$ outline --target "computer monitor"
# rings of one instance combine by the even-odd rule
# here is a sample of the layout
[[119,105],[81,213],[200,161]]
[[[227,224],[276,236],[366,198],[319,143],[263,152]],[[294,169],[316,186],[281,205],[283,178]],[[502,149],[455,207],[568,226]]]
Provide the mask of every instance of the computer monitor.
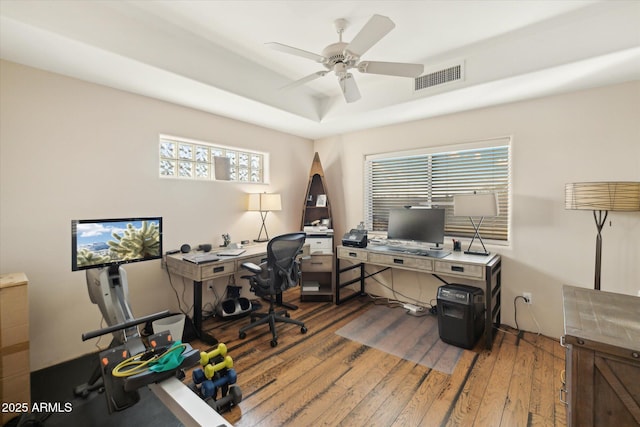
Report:
[[440,244],[444,244],[445,213],[445,209],[409,208],[389,210],[388,231],[387,238],[391,240],[401,240],[421,242]]
[[146,218],[129,218],[86,220],[72,220],[72,271],[104,267],[110,267],[128,263],[157,259],[162,258],[162,217],[148,217]]

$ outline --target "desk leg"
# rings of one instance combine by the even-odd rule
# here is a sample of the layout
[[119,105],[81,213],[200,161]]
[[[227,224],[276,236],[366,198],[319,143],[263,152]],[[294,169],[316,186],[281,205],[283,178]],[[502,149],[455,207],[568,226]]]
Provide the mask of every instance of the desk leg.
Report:
[[193,281],[193,301],[194,305],[193,310],[193,322],[196,335],[200,340],[210,345],[214,345],[218,343],[217,339],[204,332],[202,329],[202,281]]
[[491,268],[487,266],[485,273],[486,277],[485,282],[485,345],[488,350],[492,350],[493,338],[493,321],[492,290],[492,281]]
[[[336,255],[335,263],[336,267],[335,276],[335,304],[338,305],[356,297],[365,295],[364,287],[365,285],[365,276],[364,263],[362,263],[351,265],[343,269],[340,268],[340,260]],[[340,289],[351,284],[360,282],[360,291],[356,291],[345,298],[340,298]],[[344,283],[341,282],[341,274],[345,272],[359,267],[360,272],[359,277],[348,281]]]
[[[486,308],[485,317],[485,334],[486,348],[491,350],[492,348],[494,333],[494,325],[500,325],[501,319],[501,261],[498,261],[495,265],[486,267],[485,274],[485,304]],[[492,303],[495,296],[495,305]],[[496,319],[495,323],[493,320],[494,316]]]

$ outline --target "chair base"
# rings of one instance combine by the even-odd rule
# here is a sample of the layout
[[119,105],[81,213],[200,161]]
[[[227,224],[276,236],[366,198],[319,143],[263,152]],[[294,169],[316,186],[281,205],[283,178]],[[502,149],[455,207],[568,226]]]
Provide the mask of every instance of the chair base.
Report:
[[301,333],[306,333],[307,329],[304,322],[289,318],[288,312],[284,310],[276,312],[275,310],[271,310],[267,313],[251,313],[251,323],[239,329],[239,335],[240,339],[244,339],[246,336],[246,331],[260,325],[268,324],[272,335],[271,346],[273,347],[277,346],[277,340],[278,338],[276,324],[276,322],[293,324],[301,327]]

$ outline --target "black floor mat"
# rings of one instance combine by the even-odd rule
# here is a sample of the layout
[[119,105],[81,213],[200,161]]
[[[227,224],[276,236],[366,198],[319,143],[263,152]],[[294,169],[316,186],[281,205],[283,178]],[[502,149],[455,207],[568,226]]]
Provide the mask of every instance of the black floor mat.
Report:
[[93,354],[31,373],[31,391],[32,403],[43,407],[43,412],[33,414],[26,416],[14,425],[54,427],[62,426],[127,427],[143,427],[147,426],[170,427],[184,426],[146,386],[139,389],[140,401],[127,409],[109,414],[105,394],[96,391],[92,392],[85,398],[74,396],[73,390],[77,385],[87,382],[98,362],[98,354]]

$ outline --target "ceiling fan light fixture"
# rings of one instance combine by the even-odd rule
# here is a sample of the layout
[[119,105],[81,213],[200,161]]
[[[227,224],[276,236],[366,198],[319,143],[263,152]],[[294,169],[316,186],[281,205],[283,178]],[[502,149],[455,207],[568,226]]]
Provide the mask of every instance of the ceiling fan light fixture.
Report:
[[[375,14],[371,18],[349,43],[342,42],[342,36],[347,23],[346,19],[336,19],[334,24],[339,36],[339,41],[325,47],[320,55],[300,49],[274,42],[266,44],[271,48],[282,52],[313,60],[322,64],[329,71],[334,71],[337,77],[341,88],[347,102],[353,102],[359,100],[361,96],[353,75],[347,72],[355,67],[361,73],[406,77],[416,77],[422,73],[424,68],[422,64],[410,64],[391,62],[369,61],[360,63],[360,57],[395,27],[390,18]],[[309,82],[325,75],[324,71],[312,74],[285,86],[285,89]]]
[[336,75],[342,78],[346,77],[347,75],[351,76],[351,74],[347,72],[348,68],[346,64],[339,62],[334,65],[334,71]]

